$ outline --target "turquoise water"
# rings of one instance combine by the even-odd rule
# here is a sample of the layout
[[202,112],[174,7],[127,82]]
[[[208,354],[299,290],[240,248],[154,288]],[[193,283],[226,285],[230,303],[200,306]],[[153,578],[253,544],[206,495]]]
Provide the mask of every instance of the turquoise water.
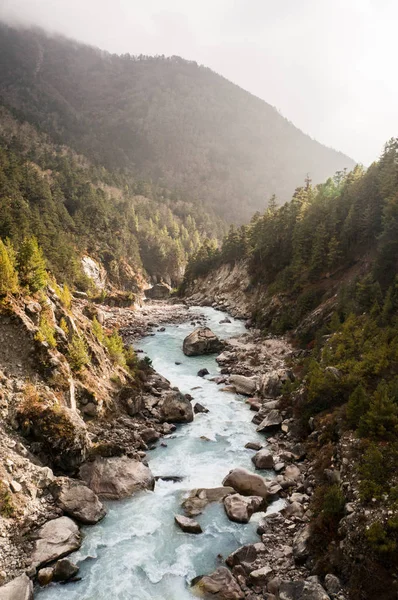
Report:
[[[210,504],[198,518],[204,532],[200,535],[185,534],[174,525],[174,514],[183,514],[179,504],[187,491],[197,487],[215,487],[220,485],[230,469],[239,466],[253,470],[251,459],[253,452],[243,448],[246,442],[259,440],[264,442],[264,437],[257,434],[251,420],[253,415],[241,397],[220,391],[221,386],[196,376],[198,369],[206,367],[210,373],[208,378],[220,373],[214,356],[200,357],[186,357],[182,352],[182,340],[194,327],[189,323],[166,327],[166,331],[144,339],[137,345],[152,359],[154,368],[168,379],[184,393],[188,393],[209,409],[210,413],[196,415],[193,423],[179,426],[176,432],[162,440],[168,445],[148,452],[148,463],[154,475],[184,477],[180,483],[158,481],[154,492],[142,492],[126,500],[108,503],[108,513],[104,520],[95,526],[83,528],[84,541],[80,550],[70,557],[80,565],[81,581],[64,585],[52,585],[36,592],[35,596],[41,600],[193,600],[187,584],[193,577],[213,570],[228,554],[243,544],[259,540],[255,532],[260,515],[254,515],[248,525],[232,523],[226,518],[222,504]],[[206,315],[208,326],[223,339],[245,332],[243,322],[232,319],[230,324],[218,324],[227,315],[209,308],[191,308],[192,316],[202,313]]]

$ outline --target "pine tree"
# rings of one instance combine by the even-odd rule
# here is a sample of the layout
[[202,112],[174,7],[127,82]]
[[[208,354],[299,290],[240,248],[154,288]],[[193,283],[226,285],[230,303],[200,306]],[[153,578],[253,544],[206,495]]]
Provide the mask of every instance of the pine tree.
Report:
[[42,250],[39,246],[37,240],[33,235],[32,237],[25,238],[18,254],[18,268],[22,284],[34,293],[46,286],[48,277],[46,269],[46,265]]
[[15,254],[13,248],[9,242],[4,243],[0,238],[0,296],[6,295],[8,293],[16,293],[18,290],[18,277],[15,268]]

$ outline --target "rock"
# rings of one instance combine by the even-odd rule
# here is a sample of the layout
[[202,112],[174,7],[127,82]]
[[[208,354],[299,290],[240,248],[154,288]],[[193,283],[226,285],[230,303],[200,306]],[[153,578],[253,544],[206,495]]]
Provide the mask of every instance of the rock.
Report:
[[72,578],[76,576],[79,571],[79,567],[69,560],[65,558],[57,561],[54,567],[53,572],[53,581],[58,582],[63,581],[67,581]]
[[92,462],[85,463],[80,469],[80,476],[85,483],[99,496],[108,499],[119,499],[127,497],[137,491],[145,489],[154,490],[155,481],[150,469],[141,462],[131,459],[125,456],[106,458],[98,457]]
[[195,414],[200,413],[209,413],[209,410],[201,404],[200,403],[196,403],[193,408]]
[[291,450],[291,452],[295,460],[301,460],[305,457],[306,453],[306,450],[303,444],[299,443],[296,443]]
[[[248,403],[250,407],[250,410],[257,412],[261,409],[261,402],[256,398],[248,398],[246,401],[247,405]],[[260,423],[261,421],[263,419],[260,419]]]
[[32,563],[36,568],[54,561],[65,556],[78,549],[81,544],[81,538],[78,526],[68,517],[63,516],[47,522],[38,530],[38,537],[32,557]]
[[14,579],[5,585],[0,587],[0,600],[33,600],[33,585],[29,578],[24,574]]
[[159,283],[150,288],[145,290],[145,294],[146,298],[148,298],[156,300],[160,300],[169,298],[171,291],[171,287],[164,283]]
[[88,256],[84,256],[81,260],[82,268],[86,276],[92,280],[97,288],[101,290],[105,288],[106,282],[106,272],[103,266],[97,263],[95,260]]
[[86,524],[94,524],[101,520],[106,514],[106,510],[104,506],[100,501],[95,493],[88,487],[79,481],[71,479],[63,478],[51,486],[51,491],[58,504],[66,514],[80,522]]
[[329,374],[336,380],[340,380],[342,376],[342,372],[338,369],[337,368],[332,366],[329,366],[325,368],[325,372]]
[[249,396],[251,396],[255,393],[257,386],[257,377],[247,377],[240,375],[231,375],[229,378],[229,383],[235,387],[237,393]]
[[251,571],[250,575],[250,579],[254,585],[259,585],[264,586],[267,581],[269,577],[272,572],[272,568],[268,565],[266,565],[262,567],[253,571]]
[[231,323],[231,320],[229,318],[225,318],[221,320],[218,322],[221,324],[227,324]]
[[272,594],[273,594],[277,595],[279,591],[281,580],[279,577],[275,577],[271,579],[270,579],[267,584],[267,590]]
[[142,440],[143,440],[145,444],[149,444],[154,443],[159,440],[161,436],[159,432],[152,428],[145,428],[141,430],[140,431],[140,436]]
[[265,500],[258,496],[243,496],[239,494],[228,495],[224,500],[224,505],[225,511],[229,519],[232,521],[240,523],[248,523],[253,513],[261,509]]
[[10,485],[10,489],[11,489],[13,493],[18,493],[22,491],[22,487],[20,483],[14,480],[12,480],[9,485]]
[[40,569],[37,575],[37,580],[40,586],[44,587],[44,586],[48,585],[52,582],[53,578],[53,567],[46,567],[41,569]]
[[307,581],[282,581],[279,590],[279,600],[330,600],[329,596],[325,591],[320,584]]
[[164,327],[160,327],[158,330],[158,332],[165,332],[166,330],[166,328]]
[[231,470],[223,482],[223,486],[231,486],[234,490],[240,494],[250,496],[259,496],[263,498],[267,498],[269,494],[267,483],[265,479],[259,475],[250,472],[242,468],[236,468]]
[[256,561],[260,554],[264,554],[266,552],[266,548],[263,543],[259,542],[260,543],[250,544],[242,546],[228,556],[225,562],[231,568],[238,566],[242,566],[247,573],[249,573],[256,568],[251,565]]
[[337,594],[341,591],[342,587],[341,583],[338,577],[333,574],[327,574],[325,577],[325,585],[326,589],[329,594]]
[[283,420],[280,411],[276,409],[271,409],[268,414],[261,422],[258,426],[257,429],[258,432],[267,432],[279,429]]
[[299,468],[295,465],[287,465],[285,469],[284,474],[284,478],[293,482],[297,481],[300,477],[301,476],[301,472]]
[[284,515],[288,518],[295,517],[302,517],[304,513],[304,509],[302,505],[297,502],[293,502],[289,504],[282,511]]
[[266,448],[262,448],[252,457],[252,461],[256,468],[257,469],[273,469],[274,465],[274,459],[270,451]]
[[246,597],[236,580],[231,573],[226,567],[221,567],[212,573],[212,574],[201,577],[194,587],[204,596],[209,595],[217,600],[240,600]]
[[306,525],[295,537],[293,543],[293,552],[294,558],[297,563],[305,562],[309,554],[309,542],[311,535],[311,530],[310,525]]
[[195,516],[201,513],[204,508],[210,503],[223,501],[226,496],[234,493],[234,489],[231,487],[219,487],[217,488],[201,488],[192,490],[187,498],[184,499],[182,506],[185,512],[190,516]]
[[181,515],[177,515],[174,517],[176,523],[180,528],[183,532],[194,534],[198,534],[202,533],[202,529],[199,523],[193,519]]
[[223,345],[217,336],[207,327],[202,327],[196,329],[184,339],[183,346],[183,353],[188,356],[193,356],[217,353],[222,349]]
[[197,376],[201,377],[205,377],[204,376],[209,374],[209,372],[207,368],[203,368],[198,371]]
[[157,406],[162,421],[174,423],[187,423],[193,421],[193,410],[190,401],[182,395],[179,391],[171,390],[163,394]]
[[248,449],[258,451],[262,449],[262,444],[257,442],[249,442],[245,444],[245,448]]

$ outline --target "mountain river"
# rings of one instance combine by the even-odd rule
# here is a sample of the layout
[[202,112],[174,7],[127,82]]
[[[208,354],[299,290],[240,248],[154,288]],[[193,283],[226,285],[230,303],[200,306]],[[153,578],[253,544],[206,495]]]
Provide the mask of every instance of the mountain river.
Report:
[[[36,591],[35,598],[42,600],[193,600],[188,584],[193,577],[210,572],[223,563],[220,554],[224,558],[242,544],[260,541],[255,531],[261,514],[255,514],[248,525],[233,523],[225,516],[223,504],[209,504],[197,518],[204,532],[198,535],[184,533],[174,524],[174,514],[184,514],[179,504],[187,491],[199,487],[219,487],[231,468],[238,466],[254,470],[251,460],[253,452],[244,448],[247,441],[265,441],[265,437],[257,433],[251,421],[253,415],[242,397],[220,391],[222,387],[207,379],[220,373],[214,356],[186,357],[182,351],[183,338],[194,329],[190,323],[166,326],[166,331],[143,339],[135,346],[142,349],[152,360],[154,368],[184,393],[188,393],[210,410],[209,414],[196,414],[193,423],[179,426],[175,432],[163,439],[167,447],[159,445],[147,454],[149,466],[155,476],[179,476],[183,479],[177,483],[158,480],[154,492],[141,492],[126,500],[107,502],[108,513],[104,520],[95,526],[83,528],[84,540],[81,549],[70,556],[71,560],[79,564],[81,581],[64,585],[54,584]],[[226,314],[211,308],[190,308],[193,320],[197,314],[205,314],[208,326],[219,336],[225,339],[243,333],[245,329],[242,322],[231,318],[231,323],[219,324]],[[196,374],[200,368],[207,368],[210,374],[203,380]],[[278,506],[272,505],[268,510],[275,510]],[[265,477],[272,473],[261,472]]]

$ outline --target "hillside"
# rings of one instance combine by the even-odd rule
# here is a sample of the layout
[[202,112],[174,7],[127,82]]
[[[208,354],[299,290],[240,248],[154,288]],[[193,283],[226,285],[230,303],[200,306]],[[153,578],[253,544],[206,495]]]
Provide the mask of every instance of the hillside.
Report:
[[263,210],[272,194],[276,194],[280,203],[287,200],[308,172],[316,184],[337,172],[355,165],[351,159],[314,141],[281,116],[274,108],[206,68],[180,58],[116,56],[61,37],[50,37],[38,30],[16,30],[0,24],[0,99],[20,117],[24,118],[49,134],[53,141],[65,144],[111,170],[122,169],[133,175],[156,183],[212,207],[227,221],[245,221],[257,210]]

